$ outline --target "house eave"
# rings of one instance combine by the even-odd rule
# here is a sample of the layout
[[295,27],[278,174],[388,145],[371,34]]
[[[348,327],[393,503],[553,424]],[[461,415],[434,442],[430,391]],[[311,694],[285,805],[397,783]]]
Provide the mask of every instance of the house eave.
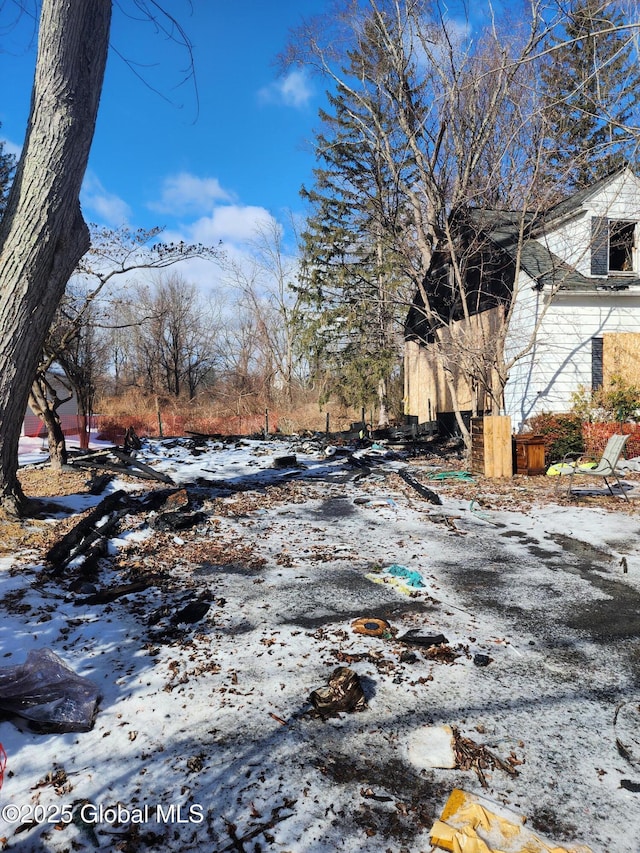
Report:
[[636,297],[640,297],[640,287],[622,286],[609,286],[605,284],[601,284],[586,288],[575,288],[561,287],[553,294],[558,297],[567,297],[576,295],[589,296],[596,298],[601,298],[604,296]]

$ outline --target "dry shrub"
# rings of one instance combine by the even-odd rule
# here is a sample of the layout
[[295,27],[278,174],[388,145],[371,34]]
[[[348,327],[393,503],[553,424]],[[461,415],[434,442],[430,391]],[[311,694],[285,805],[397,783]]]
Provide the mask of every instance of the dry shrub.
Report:
[[100,414],[96,416],[99,439],[121,444],[127,427],[132,427],[140,437],[159,435],[158,410],[159,406],[163,436],[183,435],[187,432],[229,435],[250,435],[263,432],[266,425],[266,411],[268,410],[269,433],[296,434],[303,432],[324,432],[329,414],[329,427],[332,432],[348,429],[351,423],[360,419],[360,413],[341,404],[329,402],[321,408],[316,397],[300,399],[290,405],[282,400],[265,404],[258,398],[245,398],[232,404],[202,395],[191,401],[166,397],[157,398],[138,391],[132,391],[116,398],[103,398],[99,405]]
[[577,454],[584,452],[584,445],[582,427],[582,418],[574,414],[543,413],[528,419],[527,424],[534,434],[543,436],[545,445],[545,453],[547,462],[562,460],[568,453]]
[[559,461],[567,454],[581,454],[598,459],[604,450],[608,440],[614,434],[630,434],[626,447],[625,456],[629,459],[640,455],[640,425],[633,423],[606,422],[598,423],[585,423],[579,415],[543,413],[528,420],[528,425],[534,433],[544,436],[547,462]]
[[583,428],[585,450],[589,455],[599,459],[610,437],[615,434],[626,434],[630,436],[625,447],[625,458],[632,458],[640,456],[640,425],[632,423],[584,423]]

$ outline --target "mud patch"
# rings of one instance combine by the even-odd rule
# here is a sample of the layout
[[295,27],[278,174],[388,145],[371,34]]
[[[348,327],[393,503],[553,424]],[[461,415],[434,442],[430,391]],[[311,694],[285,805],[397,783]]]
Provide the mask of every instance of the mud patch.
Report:
[[[363,607],[335,611],[329,615],[325,613],[317,616],[303,615],[282,620],[281,624],[286,624],[307,629],[316,629],[322,627],[329,627],[334,624],[353,620],[363,615]],[[366,608],[366,616],[393,622],[394,618],[399,618],[408,613],[424,613],[433,612],[436,608],[432,605],[416,600],[407,600]]]
[[611,563],[613,558],[610,553],[591,544],[563,534],[551,534],[551,539],[563,548],[563,550],[569,553],[581,561],[587,561],[591,564],[607,565]]
[[490,568],[485,563],[483,568],[470,566],[462,569],[455,575],[456,587],[463,597],[466,606],[471,608],[477,604],[483,605],[493,610],[497,608],[504,612],[505,607],[504,596],[505,580],[501,572],[502,566],[507,564],[492,564]]
[[499,534],[502,537],[512,539],[516,539],[520,540],[523,544],[528,545],[532,545],[537,544],[537,540],[522,532],[517,530],[507,530]]
[[623,583],[601,579],[591,579],[595,586],[610,597],[586,603],[574,602],[569,611],[574,615],[566,621],[569,627],[585,631],[597,642],[604,643],[621,639],[640,638],[640,594]]
[[531,555],[545,561],[551,560],[558,557],[558,552],[552,550],[546,549],[540,545],[539,541],[527,534],[517,530],[508,530],[499,534],[501,537],[518,540],[522,545],[527,547],[527,549]]
[[571,842],[576,841],[577,828],[575,824],[565,821],[560,820],[554,812],[548,807],[540,807],[535,809],[529,817],[532,828],[536,831],[551,838],[555,841],[564,841]]
[[479,589],[495,590],[497,586],[502,586],[502,581],[500,571],[501,566],[495,565],[491,568],[474,568],[462,570],[458,577],[460,588],[466,591],[470,590],[475,592]]
[[331,521],[347,519],[354,514],[356,510],[351,501],[347,498],[332,498],[322,502],[319,508],[314,508],[312,515],[315,520],[322,519]]
[[605,544],[613,550],[618,552],[621,554],[634,554],[637,550],[638,537],[640,537],[640,529],[636,529],[628,532],[632,535],[630,538],[615,540],[616,539],[605,540]]
[[549,567],[553,564],[549,561],[557,561],[559,554],[555,551],[551,551],[541,547],[538,545],[529,545],[528,550],[531,555],[546,562]]
[[629,656],[629,663],[631,670],[633,681],[636,688],[640,689],[640,650],[636,646],[631,649]]
[[575,558],[575,562],[563,568],[568,571],[574,571],[607,597],[592,601],[582,601],[572,602],[569,610],[568,627],[585,631],[597,642],[603,643],[616,640],[640,637],[640,593],[622,581],[610,579],[598,574],[598,570],[611,565],[613,558],[611,554],[590,544],[562,534],[555,534],[551,537]]
[[234,575],[250,577],[258,575],[264,571],[264,566],[251,566],[244,564],[237,564],[231,563],[227,564],[205,563],[193,569],[192,574],[194,578],[209,577],[222,577],[225,575]]
[[[451,790],[453,780],[438,782],[429,776],[417,775],[410,766],[396,759],[385,761],[376,761],[375,757],[354,759],[353,755],[334,753],[324,757],[318,770],[338,784],[359,785],[362,796],[362,803],[359,810],[347,816],[372,839],[379,835],[386,839],[392,838],[412,849],[411,843],[416,834],[430,827],[439,814]],[[382,802],[374,798],[387,796],[390,800]]]

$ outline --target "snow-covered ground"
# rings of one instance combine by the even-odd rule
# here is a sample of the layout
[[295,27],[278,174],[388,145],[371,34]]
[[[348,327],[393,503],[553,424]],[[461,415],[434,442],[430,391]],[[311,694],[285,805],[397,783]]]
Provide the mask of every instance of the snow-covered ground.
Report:
[[[462,788],[527,817],[530,828],[570,850],[582,843],[596,853],[634,853],[640,846],[640,628],[639,526],[635,502],[554,500],[516,479],[509,499],[492,495],[489,481],[428,480],[435,467],[380,450],[357,453],[363,469],[343,454],[325,455],[319,443],[275,440],[225,444],[184,440],[146,441],[138,457],[188,490],[197,523],[189,529],[171,531],[153,521],[163,508],[141,513],[134,505],[121,519],[93,585],[98,591],[142,579],[148,588],[105,604],[86,603],[92,588],[78,585],[79,560],[56,576],[35,551],[0,559],[0,646],[2,667],[20,665],[30,650],[49,648],[77,673],[97,683],[102,696],[93,728],[87,732],[35,734],[18,718],[0,723],[7,764],[0,800],[0,849],[49,852],[76,849],[189,851],[274,850],[296,853],[429,851],[431,827],[453,788]],[[486,788],[473,770],[432,768],[422,746],[427,728],[447,725],[500,758],[517,776],[499,767],[485,767]],[[358,673],[368,703],[364,710],[323,720],[311,713],[310,695],[341,665]],[[58,505],[83,510],[120,488],[141,496],[149,484],[114,480],[102,496],[60,497]],[[397,639],[412,629],[420,636],[444,633],[447,642],[435,652]],[[382,638],[355,633],[351,624],[360,617],[386,620],[391,627]],[[442,507],[427,502],[397,474],[407,470],[442,497]],[[211,606],[200,619],[183,623],[176,614],[203,599]],[[384,570],[401,566],[424,585],[412,588]],[[277,467],[273,459],[295,453],[297,466]],[[57,531],[63,511],[46,522]]]

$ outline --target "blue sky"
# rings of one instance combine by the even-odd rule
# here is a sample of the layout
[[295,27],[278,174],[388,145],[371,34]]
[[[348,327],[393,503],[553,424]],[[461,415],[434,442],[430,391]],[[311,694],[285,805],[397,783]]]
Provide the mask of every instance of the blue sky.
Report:
[[[305,211],[298,192],[303,183],[311,183],[314,157],[311,145],[319,108],[324,102],[324,82],[297,69],[280,77],[275,58],[285,48],[291,31],[305,19],[331,8],[331,0],[192,0],[164,0],[166,8],[176,16],[192,41],[197,91],[192,81],[182,83],[188,56],[146,21],[133,19],[134,0],[115,0],[110,55],[92,150],[81,199],[86,220],[110,226],[166,227],[166,238],[215,245],[221,240],[227,251],[240,253],[258,225],[273,218],[286,228],[290,212],[299,216]],[[0,77],[5,83],[0,101],[0,137],[7,139],[7,150],[19,151],[25,132],[35,60],[36,19],[22,14],[16,27],[11,24],[24,0],[4,0],[0,5]],[[449,10],[464,9],[463,0],[453,0]],[[142,83],[128,63],[145,79]]]
[[[134,227],[166,226],[169,231],[199,240],[233,242],[249,235],[255,221],[270,214],[283,222],[289,209],[299,213],[303,208],[298,194],[301,183],[308,181],[314,160],[309,143],[323,94],[321,81],[313,81],[298,71],[281,78],[274,63],[278,53],[285,48],[290,30],[304,18],[327,8],[323,0],[245,0],[239,4],[222,0],[195,0],[191,15],[184,0],[166,0],[166,7],[175,14],[193,42],[197,90],[190,81],[180,86],[188,58],[148,23],[136,22],[122,12],[133,5],[126,0],[114,4],[111,49],[96,131],[82,197],[85,218],[116,227],[126,222]],[[0,76],[5,82],[0,103],[1,134],[15,150],[23,143],[35,58],[34,21],[24,17],[16,29],[8,29],[13,3],[0,4]],[[121,56],[134,63],[149,85],[140,81]]]

